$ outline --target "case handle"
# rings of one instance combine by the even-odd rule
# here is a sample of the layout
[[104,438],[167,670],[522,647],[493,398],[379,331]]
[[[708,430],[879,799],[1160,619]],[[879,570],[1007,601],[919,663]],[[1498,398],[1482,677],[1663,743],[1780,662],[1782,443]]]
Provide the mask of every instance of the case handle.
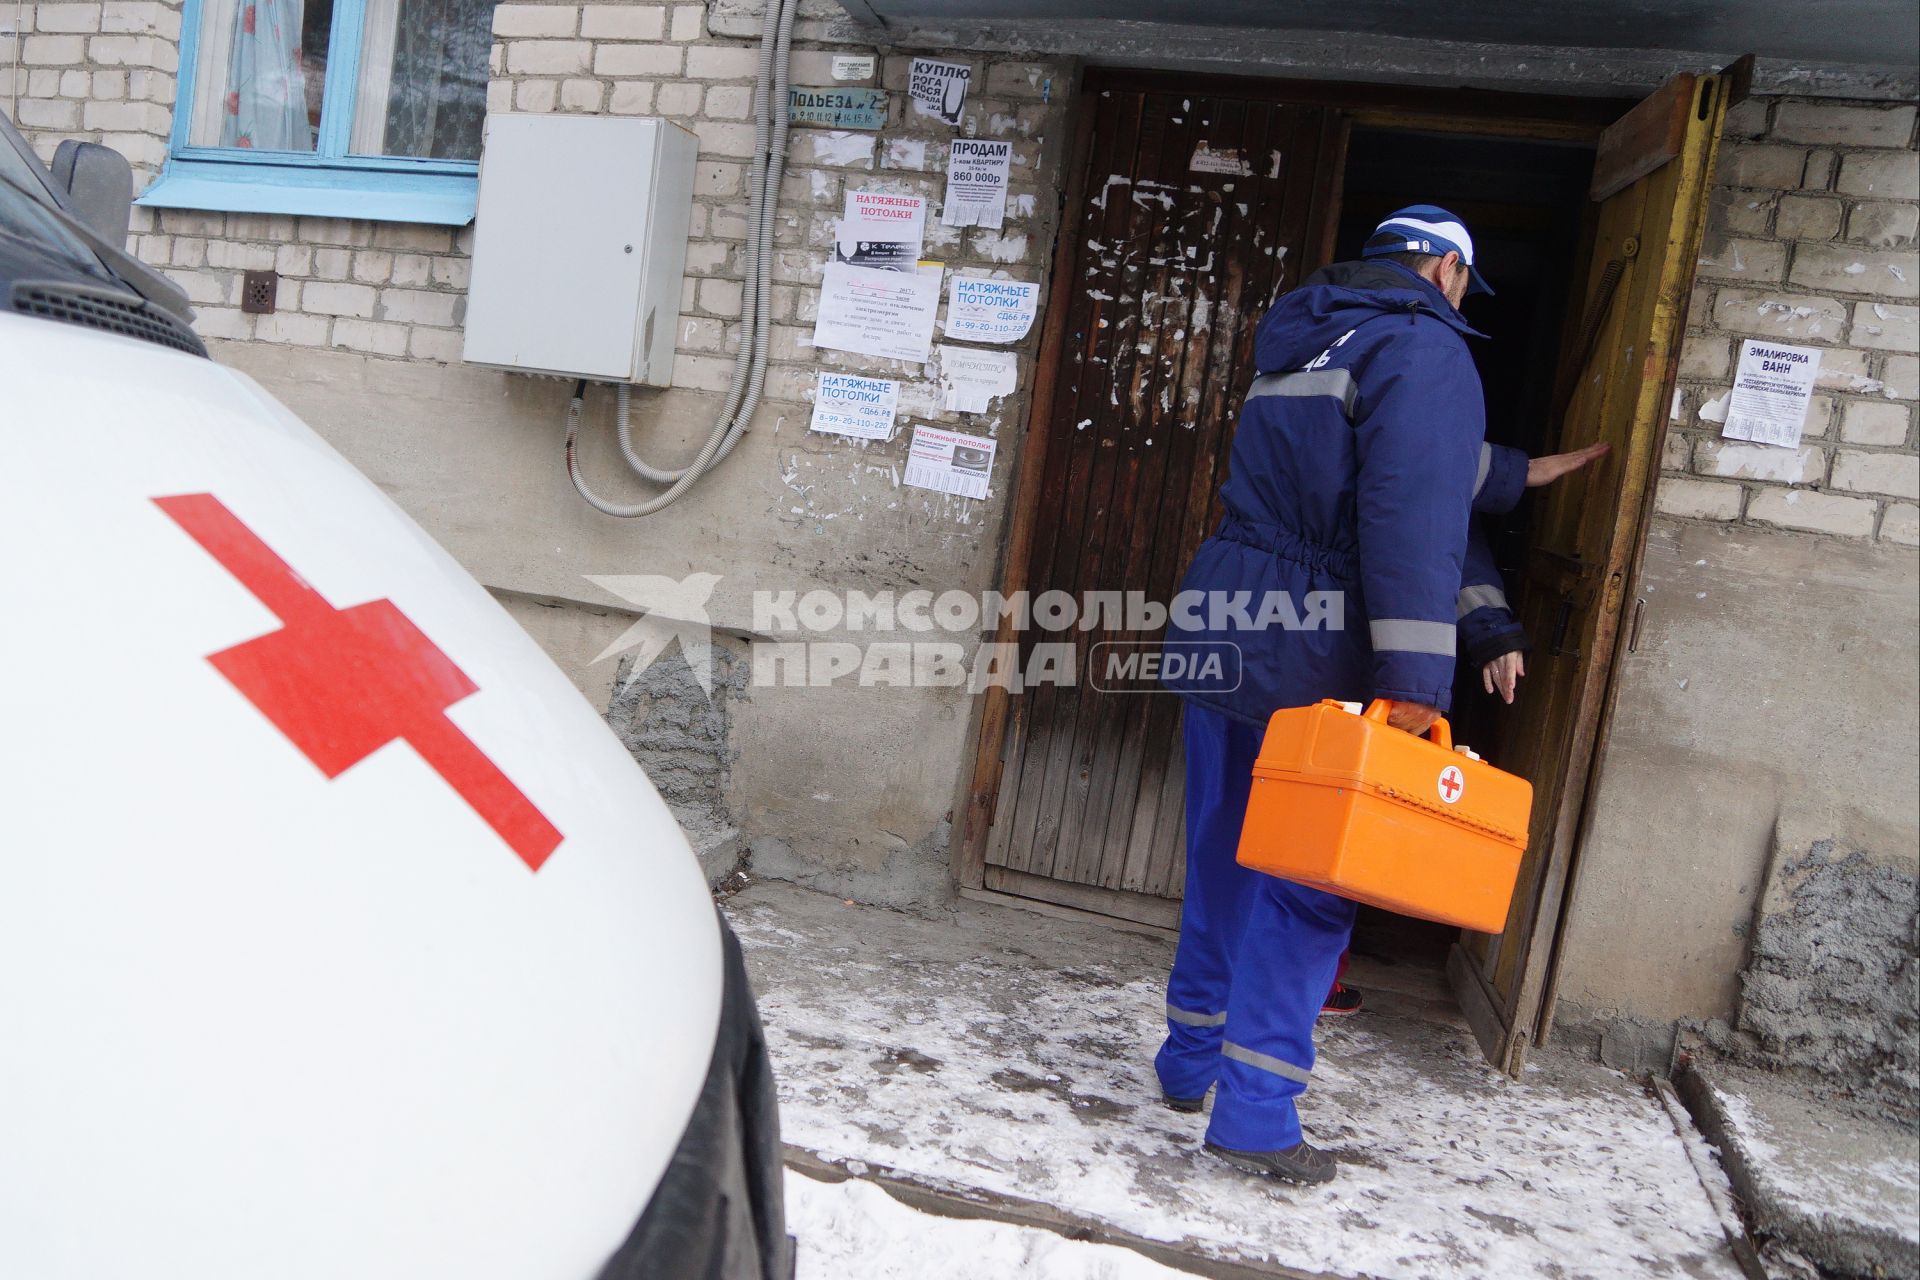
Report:
[[[1453,750],[1453,742],[1449,722],[1442,717],[1435,720],[1426,735],[1427,739],[1447,751]],[[1393,704],[1391,700],[1376,698],[1368,705],[1363,714],[1365,718],[1383,724],[1387,724]]]

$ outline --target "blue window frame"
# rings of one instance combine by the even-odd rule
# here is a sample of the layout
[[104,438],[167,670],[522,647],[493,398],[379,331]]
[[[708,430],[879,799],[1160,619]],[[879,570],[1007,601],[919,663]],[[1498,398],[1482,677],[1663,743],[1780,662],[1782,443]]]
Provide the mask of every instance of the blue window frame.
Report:
[[[480,124],[484,115],[492,0],[185,0],[177,98],[167,166],[138,202],[152,207],[302,215],[461,225],[472,221],[476,198]],[[303,50],[308,40],[324,48],[318,68]]]

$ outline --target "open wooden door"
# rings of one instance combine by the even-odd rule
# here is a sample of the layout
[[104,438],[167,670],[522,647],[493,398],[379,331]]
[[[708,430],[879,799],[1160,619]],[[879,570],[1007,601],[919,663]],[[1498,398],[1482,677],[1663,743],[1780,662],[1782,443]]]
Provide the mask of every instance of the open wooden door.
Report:
[[1590,266],[1565,357],[1558,452],[1605,440],[1613,447],[1607,459],[1546,489],[1534,523],[1533,545],[1520,590],[1519,614],[1535,647],[1504,755],[1509,762],[1525,762],[1536,792],[1530,839],[1505,931],[1498,936],[1465,935],[1449,957],[1449,977],[1484,1050],[1494,1064],[1517,1076],[1541,1031],[1552,967],[1595,751],[1607,707],[1626,586],[1641,545],[1669,407],[1719,134],[1738,77],[1679,75],[1605,131],[1597,151],[1591,195],[1596,204]]

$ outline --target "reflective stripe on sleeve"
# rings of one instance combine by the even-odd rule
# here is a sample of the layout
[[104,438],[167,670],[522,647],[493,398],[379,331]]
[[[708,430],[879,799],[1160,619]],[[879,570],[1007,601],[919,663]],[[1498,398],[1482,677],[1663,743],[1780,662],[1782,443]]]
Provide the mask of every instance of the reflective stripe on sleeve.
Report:
[[1486,482],[1490,473],[1492,454],[1492,445],[1483,442],[1478,461],[1474,489],[1474,496],[1478,497]]
[[1456,653],[1456,628],[1454,623],[1392,618],[1372,620],[1369,625],[1373,650],[1427,654],[1450,657]]
[[1462,587],[1457,596],[1457,617],[1463,618],[1478,608],[1492,607],[1506,610],[1510,607],[1503,590],[1493,584]]
[[1228,1017],[1224,1011],[1211,1014],[1203,1014],[1181,1009],[1169,1003],[1166,1007],[1166,1016],[1170,1021],[1187,1026],[1204,1028],[1222,1026]]
[[1357,390],[1351,373],[1344,369],[1322,369],[1279,374],[1268,374],[1255,379],[1247,393],[1247,400],[1268,396],[1295,397],[1332,397],[1340,402],[1343,413],[1351,417]]
[[1221,1051],[1224,1056],[1247,1065],[1305,1085],[1311,1083],[1311,1073],[1306,1070],[1273,1056],[1254,1051],[1232,1042],[1223,1042]]

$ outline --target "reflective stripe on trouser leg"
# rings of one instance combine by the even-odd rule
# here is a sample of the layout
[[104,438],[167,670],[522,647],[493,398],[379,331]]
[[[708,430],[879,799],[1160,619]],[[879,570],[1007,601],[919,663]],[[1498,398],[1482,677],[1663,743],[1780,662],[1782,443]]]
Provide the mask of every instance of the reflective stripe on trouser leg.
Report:
[[1200,1028],[1219,1027],[1224,1026],[1227,1016],[1224,1010],[1213,1013],[1202,1013],[1179,1008],[1170,1003],[1166,1007],[1166,1016],[1170,1022],[1190,1027]]
[[1185,1098],[1202,1096],[1216,1079],[1235,947],[1255,888],[1266,877],[1238,865],[1235,857],[1262,731],[1214,711],[1188,704],[1185,708],[1187,862],[1179,941],[1167,989],[1168,1036],[1154,1063],[1163,1089],[1171,1096]]
[[1304,1085],[1311,1084],[1311,1071],[1275,1057],[1260,1053],[1229,1041],[1224,1041],[1222,1045],[1222,1055],[1227,1058]]
[[1233,1150],[1284,1150],[1302,1139],[1294,1100],[1305,1090],[1314,1065],[1313,1029],[1349,941],[1356,907],[1352,901],[1272,877],[1263,877],[1252,899],[1234,963],[1235,982],[1229,995],[1220,1078],[1207,1138]]

